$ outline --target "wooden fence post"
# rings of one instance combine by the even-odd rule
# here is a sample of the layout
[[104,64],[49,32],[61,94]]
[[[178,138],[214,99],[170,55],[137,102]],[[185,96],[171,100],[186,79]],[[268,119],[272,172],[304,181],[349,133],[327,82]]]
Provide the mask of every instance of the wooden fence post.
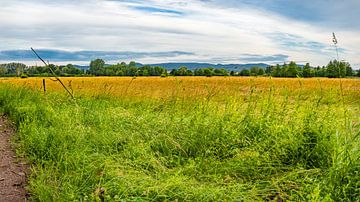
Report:
[[43,84],[44,95],[46,92],[46,83],[44,78],[42,82]]

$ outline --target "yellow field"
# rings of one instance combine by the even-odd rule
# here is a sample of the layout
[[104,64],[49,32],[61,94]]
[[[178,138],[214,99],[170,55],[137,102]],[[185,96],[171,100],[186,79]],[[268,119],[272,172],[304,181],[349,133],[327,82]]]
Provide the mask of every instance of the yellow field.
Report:
[[[169,77],[165,78],[153,77],[139,77],[135,78],[127,77],[63,77],[62,80],[76,96],[91,96],[106,95],[137,98],[148,98],[165,99],[173,96],[187,98],[197,98],[210,97],[220,99],[226,99],[230,97],[236,97],[245,95],[252,91],[259,93],[267,93],[272,89],[276,94],[294,96],[301,94],[305,96],[324,94],[331,92],[336,96],[343,94],[346,100],[354,102],[360,99],[360,79],[338,79],[316,78],[307,79],[299,78],[291,79],[287,78],[249,77]],[[38,91],[42,91],[42,82],[43,78],[29,78],[25,79],[15,78],[2,78],[0,82],[26,86]],[[64,91],[61,85],[53,79],[45,78],[46,83],[47,92]]]

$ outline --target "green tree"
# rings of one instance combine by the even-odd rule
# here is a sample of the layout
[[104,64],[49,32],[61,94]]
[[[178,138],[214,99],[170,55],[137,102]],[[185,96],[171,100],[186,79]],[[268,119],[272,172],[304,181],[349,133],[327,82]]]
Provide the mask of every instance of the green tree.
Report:
[[312,77],[312,73],[311,68],[309,63],[306,63],[306,64],[303,68],[302,76],[305,78]]
[[1,76],[5,76],[7,73],[8,72],[6,67],[0,67],[0,74]]
[[240,76],[250,76],[251,72],[247,69],[244,69],[240,71]]
[[73,75],[82,75],[83,73],[83,71],[81,69],[77,68],[73,65],[72,64],[68,64],[63,68],[63,72],[66,74]]
[[265,70],[265,73],[268,75],[272,75],[275,70],[275,67],[273,66],[267,66]]
[[292,61],[289,64],[287,69],[286,70],[285,76],[287,77],[291,77],[293,78],[298,76],[298,67],[296,63]]
[[62,73],[61,67],[60,66],[56,66],[51,64],[50,67],[51,69],[52,67],[53,72],[54,70],[55,75],[60,76]]
[[280,65],[278,64],[277,64],[274,71],[273,70],[272,76],[276,77],[280,77],[281,75],[282,69]]
[[204,76],[210,77],[214,75],[213,69],[209,68],[205,68],[204,71]]
[[205,70],[201,68],[199,69],[195,69],[194,71],[194,75],[197,76],[204,76],[205,75],[204,71]]
[[228,76],[229,74],[227,70],[222,68],[220,69],[214,69],[214,75],[219,76]]
[[182,66],[182,67],[179,68],[177,72],[177,75],[175,76],[187,76],[188,72],[188,71],[187,67]]
[[330,78],[336,78],[348,76],[352,75],[352,70],[351,66],[348,62],[342,61],[332,60],[334,61],[330,61],[326,67],[326,76]]
[[186,76],[193,76],[193,72],[191,70],[187,70],[186,73],[185,77]]
[[259,75],[261,76],[265,74],[265,72],[263,68],[260,68],[258,74]]
[[102,75],[104,71],[105,64],[104,60],[100,59],[96,59],[90,62],[90,64],[89,73],[95,75]]
[[330,61],[326,67],[326,76],[330,78],[334,78],[339,77],[339,73],[338,68],[334,62],[336,61]]
[[314,70],[314,76],[317,77],[324,77],[325,75],[325,71],[326,73],[325,68],[326,67],[322,67],[322,68],[319,66],[317,66]]
[[136,62],[135,61],[131,61],[128,66],[131,67],[136,67]]
[[353,71],[350,65],[345,64],[346,74],[346,76],[350,76],[349,77],[353,76]]
[[259,73],[259,68],[257,67],[251,67],[250,72],[252,77],[253,76],[257,76]]
[[135,68],[137,67],[133,65],[129,65],[131,64],[130,62],[126,72],[126,76],[137,76],[138,74],[138,68]]
[[170,75],[175,76],[179,75],[178,74],[176,69],[172,69],[170,72]]

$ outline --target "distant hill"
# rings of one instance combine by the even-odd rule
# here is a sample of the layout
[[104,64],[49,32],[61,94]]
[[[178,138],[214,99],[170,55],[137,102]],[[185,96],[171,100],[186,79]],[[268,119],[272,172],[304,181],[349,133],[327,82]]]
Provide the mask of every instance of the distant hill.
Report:
[[[250,69],[250,68],[255,66],[256,67],[265,68],[270,65],[263,63],[259,63],[239,64],[222,64],[202,63],[164,63],[150,64],[146,64],[136,63],[136,67],[141,67],[145,65],[155,66],[159,66],[164,68],[168,70],[177,69],[184,66],[191,70],[197,69],[200,68],[208,68],[210,67],[219,69],[223,68],[229,71],[239,71],[243,69]],[[78,68],[85,70],[89,69],[89,66],[74,65]]]
[[77,68],[83,70],[88,70],[89,68],[89,66],[87,65],[73,65]]
[[[148,64],[151,66],[159,66],[165,68],[169,70],[175,69],[179,69],[180,67],[184,66],[191,70],[193,70],[199,68],[209,68],[207,67],[218,68],[218,69],[223,68],[232,71],[232,70],[237,71],[244,69],[249,69],[252,67],[257,66],[255,67],[265,68],[270,65],[264,63],[260,63],[240,64],[221,64],[201,63],[159,63],[157,64]],[[136,65],[142,66],[142,64],[138,64]]]

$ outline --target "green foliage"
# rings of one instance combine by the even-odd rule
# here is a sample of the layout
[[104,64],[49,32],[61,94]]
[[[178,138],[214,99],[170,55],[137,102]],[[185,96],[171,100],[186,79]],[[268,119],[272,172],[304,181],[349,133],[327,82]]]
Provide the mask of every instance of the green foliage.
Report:
[[[136,67],[136,63],[132,61],[128,65],[124,62],[113,65],[106,65],[100,61],[95,60],[91,62],[90,67],[89,74],[95,75],[98,76],[159,76],[163,74],[167,75],[167,71],[164,68],[156,66],[154,67],[147,65],[140,67],[141,68]],[[93,64],[98,64],[96,63],[101,63],[100,68],[96,69],[92,68]]]
[[26,68],[27,68],[25,64],[19,63],[9,63],[7,64],[0,64],[0,75],[2,76],[9,75],[16,76],[20,76],[21,74],[25,72]]
[[264,70],[262,68],[256,67],[252,67],[250,70],[250,72],[251,76],[255,76],[262,75],[264,74]]
[[4,76],[8,73],[8,69],[5,67],[1,67],[0,65],[0,76]]
[[[201,68],[199,69],[195,69],[193,75],[198,76],[205,76],[209,77],[214,76],[229,76],[229,72],[225,69],[221,68],[222,69],[206,68]],[[235,74],[233,71],[233,75]]]
[[299,68],[296,63],[292,61],[292,63],[291,61],[287,67],[285,74],[284,72],[285,77],[295,78],[296,77],[299,75]]
[[[239,72],[231,71],[224,69],[219,69],[210,67],[191,70],[186,67],[171,70],[170,75],[175,76],[205,76],[209,77],[214,76],[259,76],[266,75],[276,77],[291,77],[289,78],[302,77],[306,78],[315,77],[326,77],[333,78],[359,76],[360,75],[353,70],[348,62],[341,61],[341,63],[335,60],[330,62],[326,67],[311,67],[309,63],[302,67],[297,65],[295,62],[285,63],[283,65],[269,66],[264,69],[257,67],[252,67],[249,69],[243,69]],[[101,76],[160,76],[163,74],[167,75],[168,73],[166,69],[162,67],[145,65],[140,67],[132,60],[128,65],[124,62],[112,65],[106,65],[104,60],[100,59],[96,59],[90,62],[90,67],[87,73],[88,75]],[[30,76],[51,76],[52,74],[48,66],[39,66],[27,67],[26,65],[19,63],[10,63],[8,64],[0,64],[0,76],[19,76],[24,73]],[[64,66],[56,66],[50,63],[50,66],[57,76],[81,76],[85,75],[85,72],[71,64]]]
[[307,64],[303,67],[302,77],[306,78],[313,77],[314,75],[314,73],[311,68],[309,63],[305,63]]
[[103,75],[104,73],[105,61],[101,59],[96,59],[90,62],[90,64],[89,73],[95,75]]
[[311,67],[309,63],[308,63],[302,68],[298,66],[295,62],[290,62],[289,64],[285,64],[281,66],[277,64],[275,67],[271,66],[267,67],[265,72],[269,75],[273,76],[274,77],[302,77],[306,78],[313,77],[327,77],[331,78],[348,77],[354,76],[354,72],[348,62],[342,62],[344,61],[339,62],[335,60],[334,61],[330,61],[328,65],[325,67],[319,67],[319,66],[315,68]]
[[187,69],[187,67],[180,67],[178,70],[174,69],[169,73],[173,76],[192,76],[193,74],[193,72],[192,71]]
[[154,67],[148,66],[150,65],[147,65],[140,67],[137,74],[139,76],[159,76],[163,75],[165,76],[167,75],[167,71],[164,68],[156,66]]
[[222,68],[223,69],[215,69],[214,71],[214,75],[217,76],[229,76],[229,75],[228,71]]
[[348,76],[353,76],[353,72],[351,67],[349,63],[341,61],[341,62],[334,60],[335,61],[330,61],[326,68],[327,68],[326,75],[327,77],[332,78],[342,78]]
[[214,75],[213,68],[205,68],[203,72],[204,72],[204,76],[210,77]]
[[20,78],[28,78],[28,75],[23,73],[23,74],[20,75]]
[[241,69],[240,76],[250,76],[251,74],[251,72],[247,69],[243,69],[242,71]]
[[263,74],[264,76],[265,72],[263,68],[260,68],[257,74],[258,75],[262,76]]

